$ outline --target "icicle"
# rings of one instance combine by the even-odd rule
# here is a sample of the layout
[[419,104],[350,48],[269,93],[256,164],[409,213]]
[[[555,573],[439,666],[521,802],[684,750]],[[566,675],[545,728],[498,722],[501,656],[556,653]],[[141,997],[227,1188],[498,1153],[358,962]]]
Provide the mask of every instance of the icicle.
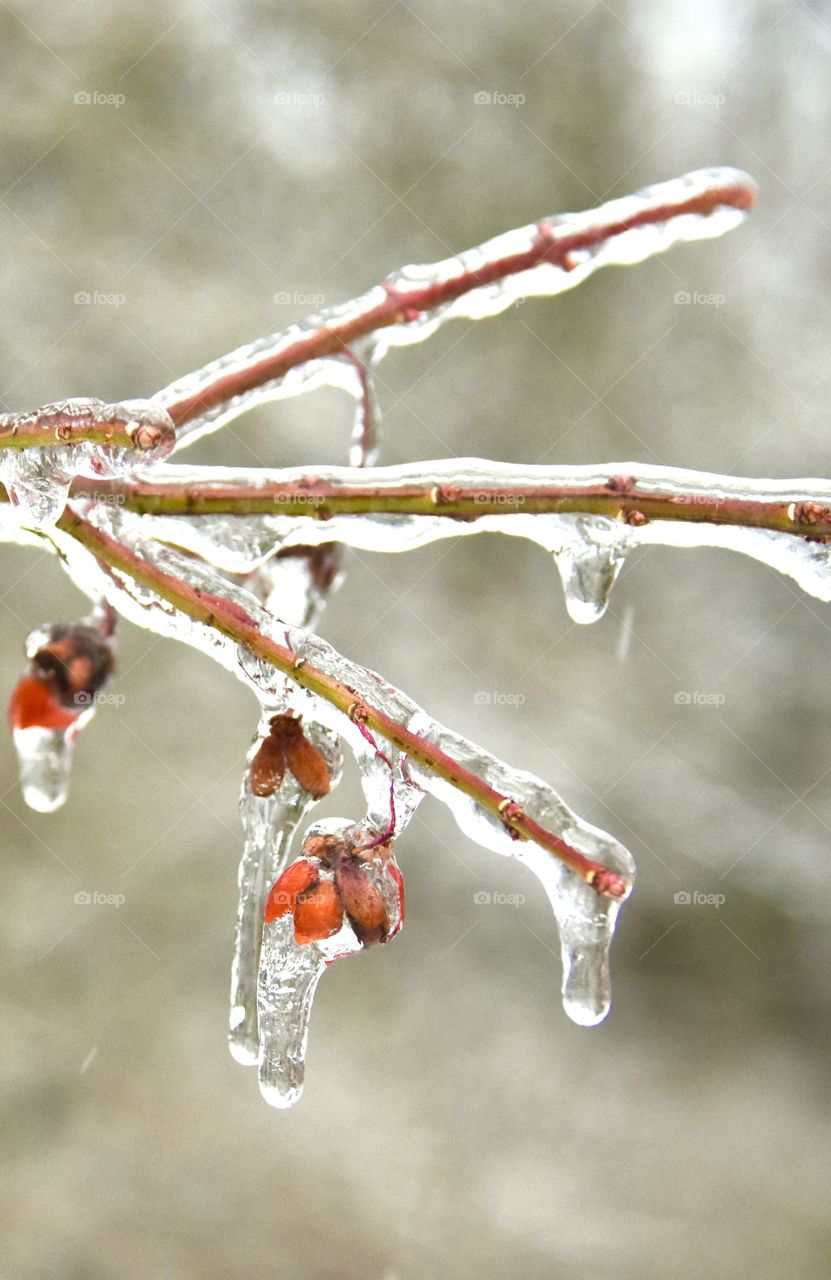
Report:
[[229,1046],[232,1056],[243,1065],[256,1065],[259,1049],[257,1014],[257,982],[263,927],[263,912],[269,889],[285,865],[294,835],[312,801],[293,787],[291,796],[281,794],[265,799],[251,795],[244,785],[239,807],[246,835],[239,871],[239,899],[231,982],[231,1009],[229,1027]]
[[258,1006],[261,1043],[259,1063],[259,1085],[263,1098],[272,1106],[285,1109],[295,1104],[302,1095],[310,1014],[317,985],[328,963],[333,959],[359,951],[361,946],[348,923],[336,935],[322,942],[301,946],[294,941],[292,917],[288,916],[264,927]]
[[68,796],[73,749],[79,728],[91,718],[95,708],[90,708],[65,728],[52,729],[35,726],[13,729],[13,739],[18,758],[20,783],[24,800],[31,809],[44,813],[53,812],[63,805]]
[[601,518],[578,517],[573,523],[574,534],[555,555],[555,562],[563,584],[567,610],[573,621],[580,624],[589,624],[600,619],[605,613],[612,588],[625,559],[627,544],[619,526],[613,521]]
[[[229,1046],[232,1056],[243,1065],[253,1065],[258,1061],[257,982],[263,926],[263,914],[269,890],[280,874],[288,857],[295,832],[317,797],[300,784],[289,768],[271,794],[262,794],[267,788],[252,780],[252,767],[270,730],[272,715],[280,714],[273,708],[264,712],[260,727],[249,750],[240,799],[240,813],[245,834],[245,842],[239,870],[239,900],[232,971]],[[302,722],[305,736],[323,756],[329,771],[329,787],[337,785],[342,765],[340,748],[333,736],[306,720]]]

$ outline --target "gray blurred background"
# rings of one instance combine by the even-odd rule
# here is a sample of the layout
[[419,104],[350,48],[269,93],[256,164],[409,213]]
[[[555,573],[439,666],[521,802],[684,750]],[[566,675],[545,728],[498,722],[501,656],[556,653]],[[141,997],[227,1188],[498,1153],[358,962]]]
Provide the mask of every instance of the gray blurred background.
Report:
[[[356,553],[323,628],[336,647],[384,673],[449,724],[554,784],[574,808],[630,845],[640,873],[613,951],[614,1009],[598,1030],[577,1029],[560,1010],[556,930],[538,884],[518,866],[473,847],[428,799],[402,842],[411,918],[396,945],[334,967],[321,985],[312,1026],[305,1098],[292,1114],[271,1112],[224,1043],[240,832],[236,807],[242,761],[256,719],[252,697],[204,658],[125,625],[121,631],[119,709],[103,708],[81,742],[72,798],[61,813],[39,818],[21,804],[10,743],[2,750],[2,1178],[0,1276],[23,1280],[188,1280],[263,1275],[318,1280],[523,1277],[617,1280],[746,1276],[811,1280],[828,1274],[829,833],[831,826],[830,612],[761,565],[724,552],[645,550],[626,564],[606,619],[589,629],[570,623],[549,558],[518,539],[447,542],[398,558]],[[467,454],[530,463],[644,461],[763,476],[828,476],[827,355],[831,330],[830,12],[818,4],[574,0],[439,4],[434,0],[108,4],[10,0],[0,11],[2,133],[0,399],[6,412],[71,394],[142,396],[237,344],[356,294],[404,262],[434,260],[516,225],[714,163],[747,167],[761,184],[760,206],[743,229],[630,270],[604,271],[572,295],[526,304],[484,324],[457,322],[423,345],[392,353],[381,367],[385,462]],[[345,459],[352,402],[328,392],[262,410],[196,447],[194,461],[272,465]],[[3,548],[2,683],[12,689],[29,628],[82,614],[87,606],[51,559]],[[74,905],[78,889],[125,895],[122,909]],[[526,895],[523,907],[475,905],[478,891]],[[352,776],[325,812],[360,812]],[[678,891],[724,894],[722,907],[675,904]],[[677,291],[723,296],[723,305],[675,304]],[[476,104],[479,92],[523,96],[520,106]],[[677,705],[677,692],[720,695],[721,704]],[[76,304],[78,291],[117,299]]]

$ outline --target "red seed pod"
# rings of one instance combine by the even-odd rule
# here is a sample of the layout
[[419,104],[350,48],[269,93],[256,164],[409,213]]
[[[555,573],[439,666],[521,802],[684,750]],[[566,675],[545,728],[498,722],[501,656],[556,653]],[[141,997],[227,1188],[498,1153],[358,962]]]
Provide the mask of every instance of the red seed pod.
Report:
[[303,732],[300,719],[291,712],[286,712],[273,717],[271,721],[271,736],[283,743],[287,765],[301,786],[315,798],[321,798],[331,790],[331,773],[325,759],[320,751],[311,744]]
[[365,947],[387,941],[388,929],[387,906],[377,886],[373,882],[365,864],[352,857],[345,857],[339,863],[335,871],[335,880],[344,909],[355,933]]
[[282,741],[270,734],[261,743],[251,762],[249,779],[252,793],[260,797],[268,797],[278,790],[283,780],[286,766],[286,758],[284,745]]
[[270,923],[289,914],[293,916],[295,941],[301,945],[329,938],[340,931],[346,918],[363,948],[386,942],[400,930],[404,916],[404,878],[393,860],[390,844],[378,845],[371,849],[357,849],[340,835],[322,833],[310,835],[303,844],[303,856],[284,871],[271,890],[265,909],[265,922]]
[[271,719],[269,732],[252,760],[250,782],[252,792],[259,796],[270,796],[279,788],[288,768],[301,786],[316,800],[325,796],[331,789],[332,776],[323,754],[310,743],[303,733],[300,719],[291,712],[283,712]]
[[297,896],[294,912],[294,939],[300,945],[325,939],[339,932],[343,925],[343,909],[339,894],[332,880],[321,880],[318,884]]
[[307,890],[318,882],[318,867],[308,859],[299,859],[284,870],[270,891],[266,904],[264,917],[267,924],[289,913],[294,912],[297,896]]
[[79,707],[73,711],[62,706],[53,695],[51,690],[44,681],[33,676],[25,675],[19,680],[11,696],[8,712],[9,723],[12,730],[30,728],[35,726],[47,729],[66,729],[74,723],[83,708]]

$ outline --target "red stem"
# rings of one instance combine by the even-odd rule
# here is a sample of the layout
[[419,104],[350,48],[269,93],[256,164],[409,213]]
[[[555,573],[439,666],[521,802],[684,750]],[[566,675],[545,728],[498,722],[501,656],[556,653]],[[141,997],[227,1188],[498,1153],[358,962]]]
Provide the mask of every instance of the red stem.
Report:
[[423,314],[451,302],[470,291],[536,267],[545,262],[569,269],[570,255],[636,228],[659,223],[687,214],[707,215],[720,207],[728,206],[748,211],[755,202],[755,192],[746,185],[717,186],[679,202],[644,208],[617,222],[602,223],[565,235],[557,235],[557,228],[549,222],[538,223],[539,234],[527,250],[496,259],[473,270],[461,271],[455,276],[400,294],[391,283],[385,283],[386,300],[345,321],[327,323],[286,347],[240,369],[217,373],[215,379],[195,393],[165,405],[177,428],[237,397],[284,376],[289,370],[313,359],[345,354],[352,345],[369,334],[390,325],[416,320]]

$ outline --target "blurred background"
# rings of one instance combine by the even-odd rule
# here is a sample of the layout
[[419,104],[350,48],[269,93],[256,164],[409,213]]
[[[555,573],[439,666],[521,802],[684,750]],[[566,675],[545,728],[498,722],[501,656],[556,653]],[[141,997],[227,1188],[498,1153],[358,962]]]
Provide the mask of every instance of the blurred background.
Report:
[[[448,724],[553,784],[576,810],[630,845],[640,873],[613,949],[613,1010],[595,1031],[574,1027],[560,1009],[558,940],[548,906],[531,875],[462,838],[447,812],[428,798],[401,843],[411,916],[396,944],[335,967],[320,986],[311,1032],[305,1097],[293,1113],[272,1112],[225,1047],[240,830],[236,807],[242,762],[257,717],[251,695],[203,657],[125,625],[120,634],[120,709],[103,707],[79,747],[73,793],[64,811],[40,818],[21,804],[10,742],[0,745],[2,972],[0,1275],[18,1280],[184,1280],[265,1275],[310,1280],[537,1277],[579,1280],[822,1277],[829,1273],[829,833],[831,829],[831,613],[764,566],[726,552],[644,549],[627,562],[604,621],[585,629],[567,620],[556,570],[542,551],[514,538],[449,541],[402,557],[350,553],[346,582],[326,613],[323,634],[348,655],[381,671]],[[2,133],[0,395],[4,412],[79,393],[113,399],[146,394],[240,343],[355,295],[404,262],[436,260],[508,228],[715,163],[748,168],[762,188],[758,208],[744,228],[629,270],[605,270],[572,295],[528,303],[486,323],[455,322],[425,344],[393,352],[380,368],[385,462],[468,455],[531,463],[642,461],[759,476],[828,476],[827,357],[831,327],[830,13],[820,4],[575,0],[459,3],[220,0],[135,5],[11,0],[0,11]],[[327,391],[257,412],[195,447],[193,461],[277,465],[345,460],[352,402]],[[52,559],[3,547],[2,687],[12,689],[31,627],[79,616],[88,607]],[[121,909],[74,905],[77,890],[123,894]],[[352,775],[324,812],[361,813]],[[526,896],[524,906],[475,904],[480,892]],[[676,893],[723,894],[721,907],[674,901]],[[679,305],[679,291],[711,299]]]

